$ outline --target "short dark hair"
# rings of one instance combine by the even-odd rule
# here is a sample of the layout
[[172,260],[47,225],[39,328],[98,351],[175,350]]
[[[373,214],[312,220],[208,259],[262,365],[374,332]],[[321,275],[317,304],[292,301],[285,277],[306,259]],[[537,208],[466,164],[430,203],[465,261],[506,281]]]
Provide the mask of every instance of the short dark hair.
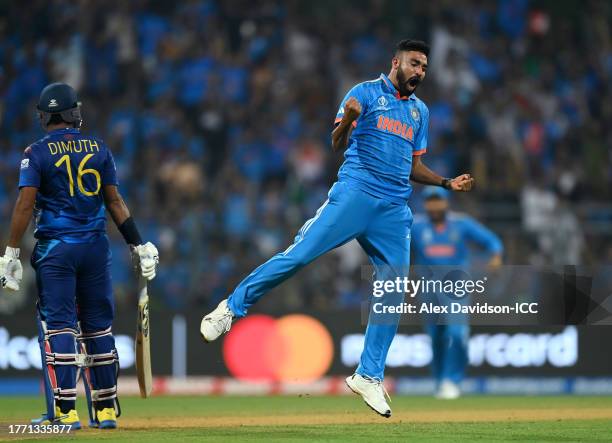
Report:
[[417,40],[405,39],[396,44],[396,49],[395,54],[404,51],[414,51],[421,52],[428,57],[430,48],[428,44],[423,41]]
[[72,123],[65,121],[59,113],[53,113],[55,114],[51,114],[49,121],[47,124],[47,125],[56,124],[66,123],[67,124],[72,124]]

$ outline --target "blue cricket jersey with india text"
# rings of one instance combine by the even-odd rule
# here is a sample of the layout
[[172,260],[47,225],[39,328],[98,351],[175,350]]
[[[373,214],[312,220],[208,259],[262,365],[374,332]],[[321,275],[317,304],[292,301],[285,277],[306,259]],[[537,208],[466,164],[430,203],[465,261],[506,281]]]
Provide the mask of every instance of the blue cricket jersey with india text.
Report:
[[400,204],[405,204],[410,196],[412,188],[409,178],[412,166],[412,155],[422,155],[427,149],[429,114],[428,106],[413,94],[408,97],[400,97],[398,92],[386,75],[382,74],[378,79],[357,84],[347,93],[340,106],[335,122],[340,122],[344,114],[344,105],[349,97],[354,97],[361,103],[362,111],[354,126],[345,155],[345,160],[338,173],[339,179],[375,196]]
[[37,187],[36,212],[37,217],[35,237],[39,239],[56,239],[68,243],[88,243],[105,234],[106,228],[106,219],[102,191],[103,185],[117,185],[116,169],[113,157],[104,142],[94,137],[84,135],[77,129],[68,128],[52,131],[26,149],[21,163],[19,187]]
[[498,236],[471,217],[461,214],[450,212],[443,224],[436,226],[426,217],[417,217],[412,227],[412,249],[415,255],[415,264],[424,265],[467,266],[470,262],[470,251],[467,244],[473,243],[484,249],[489,256],[503,253],[503,244]]

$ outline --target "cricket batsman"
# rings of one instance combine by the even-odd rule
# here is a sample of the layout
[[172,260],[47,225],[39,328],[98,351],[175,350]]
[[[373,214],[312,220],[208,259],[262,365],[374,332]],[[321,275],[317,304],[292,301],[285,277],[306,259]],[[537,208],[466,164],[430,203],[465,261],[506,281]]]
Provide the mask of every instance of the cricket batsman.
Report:
[[[355,238],[367,254],[375,270],[375,279],[382,280],[407,275],[412,215],[407,203],[412,191],[410,180],[456,191],[470,191],[474,179],[467,173],[452,179],[441,177],[425,166],[421,159],[427,148],[429,112],[427,106],[413,94],[426,75],[429,46],[421,41],[403,40],[396,47],[389,74],[355,85],[340,104],[331,138],[333,151],[346,149],[343,164],[325,202],[297,233],[293,244],[257,268],[240,283],[231,295],[201,321],[201,335],[208,343],[229,331],[233,320],[245,316],[249,308],[271,289],[323,254]],[[391,417],[391,412],[382,383],[387,352],[398,328],[399,315],[375,316],[370,312],[360,364],[353,375],[346,379],[349,388],[361,396],[367,405],[383,417]],[[402,301],[404,294],[389,294],[388,300]]]
[[[441,188],[430,186],[424,189],[423,193],[425,204],[426,217],[415,220],[412,229],[414,265],[454,267],[466,269],[470,263],[469,245],[474,244],[480,247],[487,253],[489,269],[498,268],[502,263],[503,246],[497,235],[469,216],[449,211],[448,192]],[[468,315],[458,314],[451,314],[442,321],[435,315],[425,317],[425,328],[431,340],[433,354],[432,371],[437,386],[436,397],[442,399],[456,399],[461,395],[460,384],[464,377],[468,359],[469,321]],[[438,304],[445,304],[449,299],[443,295],[436,295]]]
[[46,136],[26,148],[20,165],[19,194],[13,211],[8,242],[4,256],[0,257],[0,282],[2,287],[12,291],[19,291],[22,275],[19,245],[35,210],[36,218],[35,235],[37,242],[31,257],[31,264],[35,270],[38,290],[37,318],[41,351],[47,412],[31,422],[38,424],[65,424],[76,430],[81,427],[75,406],[77,376],[83,370],[90,414],[90,427],[117,428],[116,419],[120,412],[117,394],[118,356],[112,332],[114,309],[110,272],[111,256],[106,230],[106,208],[132,251],[134,261],[145,279],[155,278],[159,252],[152,243],[144,244],[133,219],[119,192],[113,156],[102,140],[81,133],[81,111],[76,92],[68,84],[52,83],[42,90],[37,107],[38,115]]

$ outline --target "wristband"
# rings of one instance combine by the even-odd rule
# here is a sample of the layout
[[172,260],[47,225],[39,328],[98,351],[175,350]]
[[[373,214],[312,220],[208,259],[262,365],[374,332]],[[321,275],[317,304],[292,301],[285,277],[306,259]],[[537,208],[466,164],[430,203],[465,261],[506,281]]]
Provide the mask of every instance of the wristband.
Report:
[[132,217],[127,218],[118,228],[125,240],[128,244],[136,246],[142,244],[142,240],[138,230]]
[[444,188],[445,189],[450,190],[452,189],[451,184],[451,179],[447,178],[444,178],[441,183],[440,186]]
[[5,250],[5,256],[9,257],[13,259],[19,259],[20,253],[20,249],[18,248],[14,248],[7,246]]

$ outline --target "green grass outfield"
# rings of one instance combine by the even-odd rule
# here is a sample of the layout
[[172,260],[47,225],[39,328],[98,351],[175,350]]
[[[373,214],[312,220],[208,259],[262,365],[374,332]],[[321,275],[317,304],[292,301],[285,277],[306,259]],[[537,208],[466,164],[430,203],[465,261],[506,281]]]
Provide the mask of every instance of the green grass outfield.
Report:
[[[120,429],[106,431],[87,429],[56,436],[12,435],[8,433],[8,424],[22,424],[42,411],[42,399],[33,397],[0,397],[0,441],[14,441],[27,439],[39,441],[103,441],[154,442],[210,441],[225,442],[275,441],[302,442],[336,441],[341,442],[393,442],[397,441],[466,442],[539,441],[558,442],[581,441],[612,441],[612,397],[467,397],[454,401],[442,401],[424,397],[393,397],[393,418],[385,419],[371,412],[357,396],[327,397],[293,396],[273,397],[155,397],[147,400],[131,397],[121,399],[123,415],[119,420]],[[86,424],[86,412],[80,399],[79,410],[82,422]]]

